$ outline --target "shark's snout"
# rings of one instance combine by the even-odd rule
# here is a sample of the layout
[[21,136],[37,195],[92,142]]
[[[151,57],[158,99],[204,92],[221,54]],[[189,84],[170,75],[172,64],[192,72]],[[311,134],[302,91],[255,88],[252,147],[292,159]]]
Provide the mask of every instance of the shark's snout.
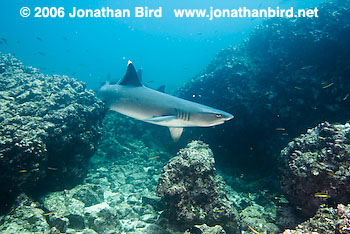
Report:
[[218,118],[224,121],[228,121],[234,118],[235,117],[231,114],[224,111],[218,111],[220,112],[216,115],[217,117]]
[[234,118],[235,117],[231,114],[227,113],[226,112],[225,121],[228,121]]

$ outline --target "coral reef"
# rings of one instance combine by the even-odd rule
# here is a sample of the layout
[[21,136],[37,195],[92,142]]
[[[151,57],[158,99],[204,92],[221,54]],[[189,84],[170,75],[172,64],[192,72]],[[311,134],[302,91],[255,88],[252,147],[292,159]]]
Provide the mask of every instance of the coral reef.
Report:
[[[337,0],[321,4],[318,8],[320,13],[319,18],[299,18],[295,19],[275,18],[267,20],[253,30],[248,39],[241,45],[222,50],[214,59],[206,70],[184,85],[179,91],[181,97],[225,110],[235,115],[233,120],[224,125],[208,129],[193,129],[191,134],[185,134],[183,140],[188,136],[201,136],[202,140],[210,144],[214,152],[218,152],[217,162],[222,165],[234,168],[239,166],[239,170],[253,170],[257,174],[258,172],[268,174],[272,170],[277,168],[276,160],[281,149],[294,137],[298,135],[305,129],[315,125],[325,120],[332,122],[346,122],[350,113],[350,104],[348,95],[350,87],[348,80],[350,59],[349,53],[350,43],[349,37],[350,33],[350,0],[342,1]],[[321,53],[326,50],[330,53]]]
[[88,161],[96,149],[96,144],[101,134],[101,124],[105,111],[103,103],[97,99],[91,91],[86,90],[84,84],[66,76],[43,76],[37,69],[25,66],[12,56],[0,53],[0,64],[1,68],[0,79],[0,120],[1,124],[0,133],[0,197],[3,205],[21,191],[32,192],[48,189],[61,189],[65,186],[71,186],[75,183],[82,180],[87,170]]
[[164,167],[157,188],[157,195],[161,197],[165,204],[164,217],[168,218],[171,222],[175,222],[179,224],[186,224],[190,226],[196,224],[221,225],[230,233],[235,233],[238,228],[237,220],[238,214],[232,203],[228,200],[225,194],[222,178],[217,175],[214,165],[214,158],[212,152],[207,145],[199,141],[193,141],[185,148],[180,150],[177,155],[168,162]]
[[337,209],[327,207],[323,205],[319,208],[315,216],[304,222],[298,225],[295,230],[286,229],[282,234],[305,234],[309,233],[318,234],[318,233],[323,234],[335,234],[333,233],[342,234],[350,234],[350,219],[349,221],[350,213],[350,205],[346,206],[342,204],[338,204]]
[[281,177],[281,185],[284,192],[291,203],[298,205],[305,214],[310,216],[314,214],[321,203],[342,203],[347,204],[350,200],[350,123],[344,125],[338,124],[332,125],[327,122],[323,122],[314,128],[309,130],[304,134],[290,142],[286,148],[281,151],[281,165],[280,169]]

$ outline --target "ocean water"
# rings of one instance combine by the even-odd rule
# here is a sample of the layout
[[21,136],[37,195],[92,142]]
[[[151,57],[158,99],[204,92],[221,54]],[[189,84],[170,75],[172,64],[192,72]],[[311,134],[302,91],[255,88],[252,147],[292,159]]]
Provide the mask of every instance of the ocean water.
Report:
[[[350,122],[350,1],[287,1],[283,0],[255,1],[204,0],[178,1],[116,1],[106,0],[69,1],[18,0],[0,2],[0,233],[171,233],[178,234],[201,233],[323,233],[348,233],[347,216],[350,212]],[[165,84],[165,93],[228,112],[235,117],[220,124],[206,128],[194,127],[186,128],[177,142],[173,141],[167,127],[156,125],[161,122],[172,121],[174,116],[154,116],[153,124],[137,120],[140,116],[110,110],[110,96],[104,95],[101,86],[107,81],[116,82],[124,77],[130,60],[137,69],[142,69],[142,83],[153,90]],[[218,17],[210,18],[211,14],[219,14],[219,9],[243,9],[309,9],[311,17],[292,18],[284,17]],[[69,14],[76,9],[127,9],[132,16],[123,18],[103,17],[75,17]],[[204,17],[174,17],[177,9],[206,9]],[[183,102],[175,108],[176,119],[193,120],[195,116]],[[161,17],[134,17],[135,7],[145,10],[162,9]],[[153,103],[138,100],[141,90],[134,92],[136,102],[153,107],[158,103],[165,105],[172,100],[165,96]],[[128,95],[119,97],[114,108],[128,99]],[[223,112],[214,113],[217,118],[225,116]],[[137,112],[149,110],[136,107]],[[214,109],[204,109],[206,114]]]
[[[320,1],[272,1],[266,2],[249,0],[251,1],[222,1],[218,2],[206,1],[178,1],[174,2],[152,1],[135,2],[131,1],[79,1],[75,2],[67,1],[31,1],[27,2],[17,1],[2,3],[1,12],[1,19],[2,25],[1,36],[9,42],[0,49],[4,52],[11,52],[24,62],[38,68],[45,74],[65,74],[86,82],[92,88],[98,86],[100,81],[105,81],[108,75],[115,79],[120,79],[124,74],[127,61],[132,60],[137,67],[143,68],[145,81],[155,87],[165,84],[172,90],[179,87],[185,82],[203,70],[220,50],[239,43],[248,36],[250,31],[261,22],[262,18],[220,19],[210,20],[201,18],[179,19],[174,17],[173,10],[180,8],[208,8],[212,6],[216,8],[236,8],[246,6],[247,8],[280,7],[288,7],[292,6],[296,8],[315,7]],[[163,7],[163,18],[157,18],[76,18],[36,18],[32,17],[22,18],[19,13],[21,7],[29,7],[34,15],[34,7],[64,7],[67,15],[73,7],[86,9],[108,7],[112,8],[129,9],[139,6],[147,6],[151,8]]]

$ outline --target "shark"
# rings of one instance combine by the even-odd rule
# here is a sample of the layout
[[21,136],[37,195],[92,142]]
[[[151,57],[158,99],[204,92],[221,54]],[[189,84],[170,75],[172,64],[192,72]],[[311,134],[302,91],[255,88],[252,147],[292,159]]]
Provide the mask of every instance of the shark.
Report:
[[107,108],[138,120],[157,125],[165,126],[169,128],[172,139],[176,142],[179,140],[185,127],[209,127],[222,124],[226,121],[230,120],[235,117],[230,113],[197,103],[167,94],[163,92],[164,86],[159,90],[151,89],[142,84],[142,70],[136,70],[131,61],[129,61],[127,66],[126,75],[114,85],[107,81],[99,90],[99,96],[105,101]]

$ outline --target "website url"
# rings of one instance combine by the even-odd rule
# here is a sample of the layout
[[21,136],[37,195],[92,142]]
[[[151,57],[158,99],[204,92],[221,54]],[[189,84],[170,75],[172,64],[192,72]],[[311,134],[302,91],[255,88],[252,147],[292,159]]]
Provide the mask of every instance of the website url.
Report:
[[174,14],[176,18],[207,18],[212,21],[215,18],[263,18],[284,17],[289,18],[296,17],[294,18],[303,17],[307,17],[309,18],[318,17],[318,8],[308,9],[300,9],[296,10],[292,7],[288,8],[284,8],[282,9],[278,7],[274,8],[269,7],[266,9],[251,9],[244,7],[233,9],[219,9],[212,7],[209,9],[174,9]]

